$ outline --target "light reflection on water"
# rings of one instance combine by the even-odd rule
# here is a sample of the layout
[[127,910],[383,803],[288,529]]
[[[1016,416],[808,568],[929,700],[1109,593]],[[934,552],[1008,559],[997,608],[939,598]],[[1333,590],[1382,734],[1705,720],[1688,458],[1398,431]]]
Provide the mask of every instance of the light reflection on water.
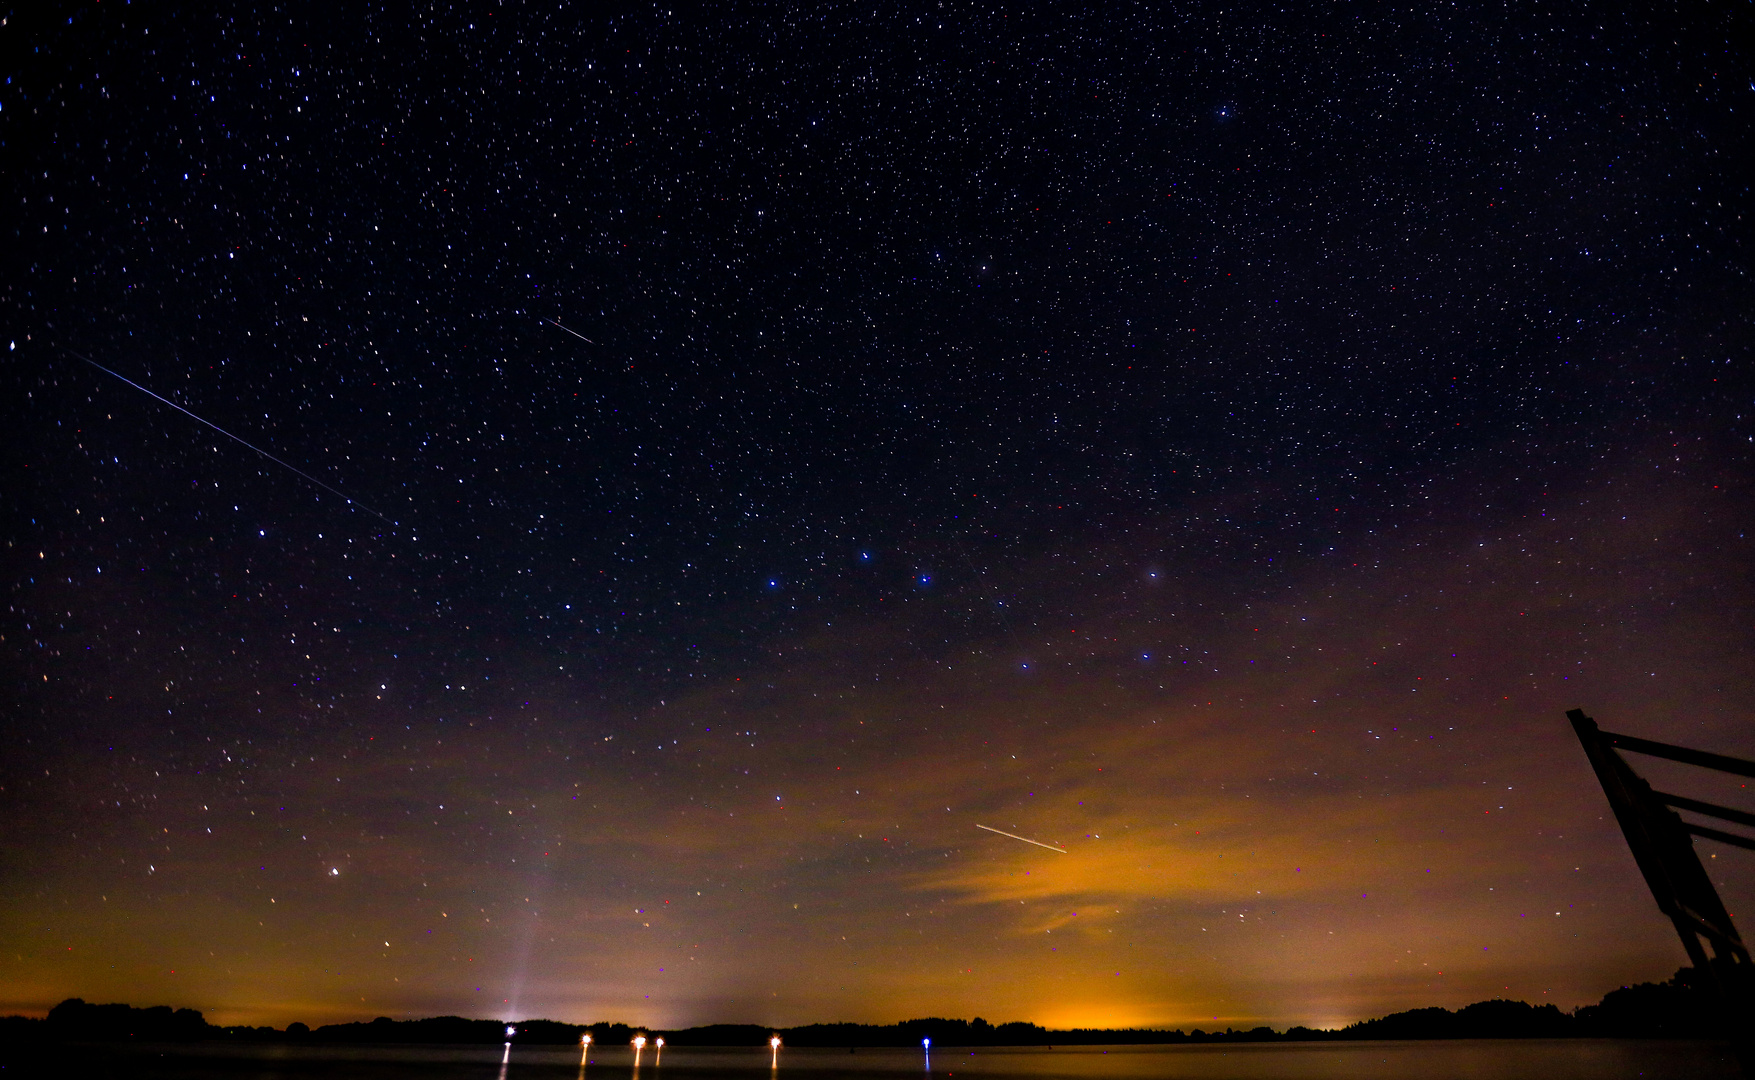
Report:
[[[1492,1080],[1732,1080],[1740,1074],[1723,1044],[1674,1040],[1592,1040],[1574,1039],[1235,1044],[1045,1048],[938,1048],[929,1065],[919,1048],[847,1050],[784,1048],[775,1067],[766,1048],[670,1048],[661,1067],[645,1062],[646,1080],[921,1080],[953,1080],[959,1073],[971,1080]],[[126,1077],[130,1080],[300,1080],[307,1077],[388,1080],[639,1080],[633,1053],[617,1049],[595,1050],[581,1063],[574,1047],[419,1046],[205,1046],[68,1048],[54,1073],[68,1077]]]

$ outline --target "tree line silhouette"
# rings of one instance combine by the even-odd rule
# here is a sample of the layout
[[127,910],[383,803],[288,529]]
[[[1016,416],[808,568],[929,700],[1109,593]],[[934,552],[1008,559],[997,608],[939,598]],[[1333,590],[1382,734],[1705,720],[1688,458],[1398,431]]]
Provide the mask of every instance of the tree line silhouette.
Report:
[[[764,1046],[774,1033],[793,1047],[918,1047],[926,1037],[936,1046],[1027,1046],[1296,1041],[1510,1038],[1619,1037],[1636,1038],[1715,1037],[1713,1003],[1692,968],[1683,968],[1667,982],[1628,985],[1610,992],[1597,1004],[1563,1012],[1555,1006],[1499,999],[1474,1003],[1454,1011],[1438,1007],[1408,1010],[1330,1030],[1295,1026],[1282,1032],[1264,1026],[1248,1030],[1078,1029],[1055,1030],[1024,1022],[923,1018],[887,1025],[828,1023],[782,1028],[742,1024],[718,1024],[668,1031],[613,1022],[580,1025],[541,1019],[518,1021],[511,1041],[523,1044],[577,1044],[587,1032],[599,1046],[624,1045],[638,1033],[663,1037],[670,1046]],[[400,1021],[387,1018],[311,1028],[297,1021],[284,1028],[210,1025],[198,1010],[161,1006],[138,1008],[123,1004],[91,1004],[74,997],[55,1006],[44,1019],[11,1016],[0,1020],[0,1045],[57,1042],[251,1042],[481,1044],[506,1042],[506,1022],[449,1016]]]

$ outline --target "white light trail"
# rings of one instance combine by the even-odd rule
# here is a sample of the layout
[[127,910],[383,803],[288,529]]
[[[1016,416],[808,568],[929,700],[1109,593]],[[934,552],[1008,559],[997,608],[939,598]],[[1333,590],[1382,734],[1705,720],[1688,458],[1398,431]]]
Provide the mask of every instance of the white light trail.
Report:
[[1044,843],[977,823],[977,828],[1004,836],[1037,846],[1063,853],[1069,853],[1066,849],[1048,843]]
[[173,401],[162,396],[77,352],[71,353],[88,364],[209,427],[323,489],[343,499],[348,505],[355,506],[392,525],[397,524],[384,515],[358,502],[332,486],[297,468],[285,461],[214,424]]
[[554,326],[590,344],[596,345],[597,343],[566,327],[556,320],[545,317],[541,320]]

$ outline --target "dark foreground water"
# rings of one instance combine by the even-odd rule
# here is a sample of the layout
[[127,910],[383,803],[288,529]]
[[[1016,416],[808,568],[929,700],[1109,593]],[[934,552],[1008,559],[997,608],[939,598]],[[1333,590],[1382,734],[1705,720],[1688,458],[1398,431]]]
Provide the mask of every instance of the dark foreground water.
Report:
[[1574,1040],[1493,1040],[989,1049],[936,1051],[928,1064],[918,1050],[783,1050],[775,1070],[766,1051],[743,1048],[670,1048],[656,1066],[649,1051],[636,1071],[630,1054],[622,1049],[595,1053],[582,1069],[577,1049],[534,1047],[430,1046],[99,1046],[72,1048],[0,1065],[0,1078],[19,1075],[140,1080],[298,1080],[320,1077],[348,1080],[830,1080],[951,1080],[959,1074],[971,1080],[1174,1080],[1624,1080],[1731,1080],[1740,1074],[1724,1045],[1704,1041]]

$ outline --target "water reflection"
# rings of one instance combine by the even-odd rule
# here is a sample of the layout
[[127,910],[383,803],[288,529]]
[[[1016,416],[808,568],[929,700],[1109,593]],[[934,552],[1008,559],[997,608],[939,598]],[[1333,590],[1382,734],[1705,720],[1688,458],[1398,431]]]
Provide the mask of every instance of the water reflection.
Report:
[[[1741,1072],[1724,1044],[1687,1040],[1527,1039],[1400,1042],[1227,1044],[1165,1046],[995,1047],[950,1062],[958,1080],[1411,1080],[1615,1080],[1636,1075],[1644,1080],[1734,1080]],[[344,1076],[351,1080],[477,1080],[494,1075],[511,1080],[509,1045],[503,1043],[495,1071],[492,1045],[458,1046],[358,1045],[247,1046],[213,1043],[66,1047],[52,1075],[78,1080],[127,1076],[132,1080],[284,1080],[288,1077]],[[856,1057],[836,1048],[789,1048],[788,1077],[798,1080],[932,1080],[929,1044],[921,1043],[917,1059],[914,1048],[861,1048]],[[762,1076],[761,1047],[671,1047],[671,1073],[681,1080],[778,1080],[778,1046],[771,1045],[766,1077]],[[601,1061],[587,1057],[581,1042],[581,1058],[573,1058],[573,1046],[521,1044],[517,1080],[561,1077],[568,1068],[585,1080],[588,1065],[599,1065],[595,1080],[634,1080],[635,1046],[623,1060],[618,1048]]]

